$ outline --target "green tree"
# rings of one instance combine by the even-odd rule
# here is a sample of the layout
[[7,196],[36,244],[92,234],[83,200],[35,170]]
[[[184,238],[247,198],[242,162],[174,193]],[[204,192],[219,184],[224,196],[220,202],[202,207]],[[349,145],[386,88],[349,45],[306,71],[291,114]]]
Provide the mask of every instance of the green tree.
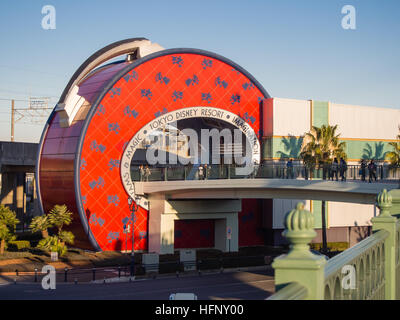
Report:
[[3,205],[0,205],[0,241],[1,239],[0,248],[0,254],[3,254],[7,243],[8,242],[12,240],[15,240],[15,232],[16,226],[19,222],[14,211]]
[[52,226],[48,218],[48,215],[41,215],[43,216],[38,216],[32,219],[32,221],[30,225],[30,230],[31,228],[32,232],[41,232],[43,238],[47,238],[49,236],[48,232],[48,228],[49,228]]
[[74,236],[72,232],[68,231],[62,231],[57,235],[50,236],[39,241],[38,245],[37,247],[41,249],[53,252],[58,252],[58,256],[63,256],[68,250],[68,248],[66,244],[73,244],[74,242]]
[[39,242],[37,247],[41,249],[50,251],[54,252],[58,252],[59,256],[63,256],[68,250],[66,244],[74,244],[74,236],[72,232],[68,231],[62,230],[64,225],[69,225],[72,221],[72,212],[68,211],[67,205],[55,205],[45,217],[45,218],[35,220],[34,222],[33,229],[31,224],[32,231],[42,231],[43,235],[43,229],[47,230],[49,228],[56,227],[58,231],[56,235],[48,236],[43,236],[44,238]]
[[65,243],[72,244],[74,243],[74,236],[72,232],[68,231],[61,231],[59,235],[58,235],[61,242],[61,243]]
[[[334,158],[340,158],[347,159],[347,155],[345,151],[346,143],[340,141],[340,134],[337,133],[338,126],[322,125],[320,128],[315,126],[311,128],[310,132],[306,133],[304,137],[300,156],[303,160],[304,164],[310,169],[310,174],[316,167],[320,168],[322,166],[324,169],[324,179],[326,175],[326,167],[333,162]],[[325,201],[322,201],[322,224],[323,252],[327,253],[326,227],[325,214]]]
[[390,161],[392,166],[400,166],[400,126],[399,129],[399,133],[396,138],[399,141],[393,142],[389,142],[389,145],[394,149],[391,151],[386,153],[386,159]]
[[50,210],[50,214],[48,216],[49,221],[51,225],[58,228],[58,235],[61,232],[64,225],[69,225],[72,221],[72,213],[68,211],[67,206],[65,205],[56,205]]
[[304,136],[302,145],[300,155],[305,165],[312,170],[325,164],[329,164],[333,162],[334,158],[340,158],[347,159],[347,155],[345,151],[346,143],[340,140],[340,134],[337,134],[337,126],[324,125],[320,127],[321,128],[313,126],[311,130]]

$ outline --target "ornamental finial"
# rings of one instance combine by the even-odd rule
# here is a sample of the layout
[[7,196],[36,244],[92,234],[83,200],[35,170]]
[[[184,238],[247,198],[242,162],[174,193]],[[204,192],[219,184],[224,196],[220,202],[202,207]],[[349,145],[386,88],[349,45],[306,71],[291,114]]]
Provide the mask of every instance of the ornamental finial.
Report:
[[392,208],[392,198],[390,194],[388,193],[386,189],[383,189],[377,196],[376,200],[376,204],[377,206],[380,210],[380,216],[387,216],[387,217],[391,216],[390,211],[391,206]]
[[314,228],[314,218],[313,214],[309,211],[304,209],[304,204],[300,201],[296,206],[296,208],[287,213],[285,217],[285,229],[282,235],[286,237],[290,244],[291,249],[288,256],[309,255],[311,254],[310,250],[308,245],[311,241],[316,235]]

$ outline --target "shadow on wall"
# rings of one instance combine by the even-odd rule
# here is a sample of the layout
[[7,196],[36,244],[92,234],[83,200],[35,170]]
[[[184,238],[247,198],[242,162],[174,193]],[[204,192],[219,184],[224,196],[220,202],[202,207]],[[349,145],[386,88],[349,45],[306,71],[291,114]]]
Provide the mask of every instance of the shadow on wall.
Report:
[[[369,226],[358,226],[358,224],[355,220],[354,222],[354,226],[355,226],[352,231],[353,235],[354,233],[356,237],[355,241],[357,243],[363,240],[370,235],[371,231],[370,233],[371,227]],[[352,245],[352,237],[350,237],[349,242],[350,240],[350,245]]]
[[[385,146],[383,142],[375,142],[372,147],[370,143],[367,143],[365,149],[364,147],[363,152],[362,159],[367,160],[373,159],[378,160],[384,160],[387,152],[383,152]],[[375,152],[373,151],[373,147],[375,148]]]
[[302,137],[296,137],[292,135],[288,135],[288,137],[286,137],[282,138],[281,142],[283,146],[285,152],[279,151],[276,153],[279,155],[280,159],[284,159],[291,158],[298,159],[300,154],[302,144],[303,140]]

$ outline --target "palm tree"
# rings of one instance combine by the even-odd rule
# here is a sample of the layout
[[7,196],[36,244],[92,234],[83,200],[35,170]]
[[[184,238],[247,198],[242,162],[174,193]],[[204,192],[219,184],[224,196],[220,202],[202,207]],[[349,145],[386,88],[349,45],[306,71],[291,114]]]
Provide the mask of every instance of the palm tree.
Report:
[[9,235],[9,231],[6,225],[2,222],[0,222],[0,238],[1,242],[0,247],[0,254],[3,254],[5,249],[5,244],[6,240]]
[[6,243],[7,241],[14,240],[15,238],[15,230],[16,226],[19,222],[19,221],[16,217],[16,213],[5,206],[4,205],[0,205],[0,238],[1,242],[0,247],[0,254],[3,254],[5,249]]
[[64,225],[69,225],[72,221],[72,212],[68,211],[67,205],[55,205],[50,211],[47,217],[48,227],[55,227],[59,230],[57,234],[50,237],[45,237],[39,242],[38,247],[47,250],[54,252],[58,252],[60,256],[64,255],[67,251],[66,243],[73,244],[74,240],[74,236],[71,232],[62,230]]
[[64,225],[68,225],[71,223],[72,219],[72,212],[69,212],[66,205],[56,205],[50,210],[50,214],[48,216],[49,222],[50,222],[52,226],[54,226],[58,228],[58,234],[60,234]]
[[345,152],[346,143],[340,140],[340,134],[336,134],[337,126],[324,125],[321,127],[312,126],[310,132],[306,133],[303,139],[303,143],[301,149],[300,156],[307,167],[308,167],[312,170],[323,165],[332,163],[334,158],[340,158],[347,159],[347,155]]
[[389,160],[390,160],[392,166],[395,167],[400,166],[400,125],[399,128],[399,133],[396,138],[399,141],[393,142],[389,142],[389,145],[394,149],[391,151],[386,153],[386,159]]
[[32,219],[32,221],[30,225],[30,230],[31,228],[32,232],[41,232],[43,238],[47,238],[49,236],[48,232],[48,228],[52,227],[51,226],[51,224],[48,218],[48,215],[41,215],[43,216],[38,216]]
[[[304,162],[305,166],[309,168],[311,173],[316,167],[320,168],[322,166],[324,169],[324,179],[326,176],[326,167],[333,162],[334,158],[340,158],[347,159],[347,155],[345,151],[346,143],[340,141],[340,134],[337,134],[337,125],[333,126],[327,125],[323,125],[320,128],[312,125],[310,132],[306,133],[304,137],[300,155]],[[322,201],[322,222],[323,252],[327,253],[326,227],[325,214],[325,201]]]
[[[387,152],[385,158],[390,161],[391,165],[393,171],[396,172],[400,166],[400,125],[399,128],[399,133],[396,138],[398,140],[395,142],[389,142],[389,144],[393,149],[393,151]],[[400,187],[400,179],[399,181],[399,189]]]

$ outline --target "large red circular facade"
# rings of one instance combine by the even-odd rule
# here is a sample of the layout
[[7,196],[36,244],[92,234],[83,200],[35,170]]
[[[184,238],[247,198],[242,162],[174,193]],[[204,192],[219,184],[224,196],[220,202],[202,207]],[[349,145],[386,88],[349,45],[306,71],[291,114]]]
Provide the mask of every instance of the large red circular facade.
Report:
[[[260,101],[269,96],[256,80],[243,69],[227,59],[212,53],[193,49],[170,49],[151,54],[132,63],[122,63],[94,72],[85,82],[86,96],[91,105],[84,119],[74,121],[70,128],[61,128],[57,121],[57,112],[53,113],[43,138],[41,149],[39,176],[39,190],[44,212],[55,203],[66,203],[75,214],[75,232],[82,246],[89,247],[88,242],[97,250],[118,250],[131,249],[131,238],[123,233],[124,223],[130,219],[128,196],[123,186],[120,173],[121,158],[127,144],[140,129],[151,121],[165,113],[184,108],[206,106],[227,110],[239,116],[249,124],[260,139],[261,131]],[[139,207],[134,223],[135,237],[135,250],[147,250],[148,222],[148,211]],[[61,187],[53,181],[61,179],[62,183]],[[65,170],[48,169],[64,166]]]

